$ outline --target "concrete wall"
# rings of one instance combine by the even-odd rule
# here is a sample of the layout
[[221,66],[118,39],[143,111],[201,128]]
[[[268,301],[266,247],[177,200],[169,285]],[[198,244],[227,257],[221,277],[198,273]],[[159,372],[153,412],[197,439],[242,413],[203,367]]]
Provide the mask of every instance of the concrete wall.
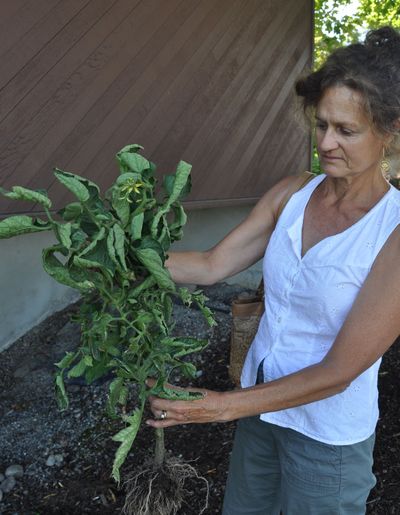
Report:
[[43,248],[52,244],[54,240],[52,235],[48,233],[27,234],[8,240],[0,240],[0,255],[1,259],[0,280],[0,350],[5,349],[26,332],[54,312],[60,310],[78,298],[77,292],[59,284],[44,272],[41,263],[41,252]]
[[[53,235],[45,233],[38,233],[18,237],[8,240],[0,240],[0,255],[1,259],[0,280],[0,350],[4,350],[18,338],[51,314],[63,308],[78,298],[76,291],[58,284],[43,271],[41,261],[41,249],[53,243]],[[251,208],[245,207],[232,207],[190,211],[185,229],[185,238],[174,246],[176,250],[192,249],[197,250],[207,249],[216,243],[246,216]],[[241,284],[245,286],[256,286],[260,280],[261,272],[261,263],[257,263],[252,269],[231,278],[227,282]]]
[[[188,221],[184,231],[184,237],[181,241],[174,244],[174,250],[206,250],[221,240],[226,234],[243,220],[250,211],[251,207],[246,206],[236,207],[215,208],[189,211],[188,216]],[[260,261],[251,268],[232,277],[225,281],[232,284],[234,283],[253,288],[257,287],[261,278],[262,262]]]

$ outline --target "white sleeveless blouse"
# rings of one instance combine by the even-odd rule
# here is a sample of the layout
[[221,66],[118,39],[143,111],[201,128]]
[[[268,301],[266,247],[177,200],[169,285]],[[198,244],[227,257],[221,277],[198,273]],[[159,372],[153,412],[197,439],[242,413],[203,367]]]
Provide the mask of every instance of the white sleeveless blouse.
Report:
[[[357,295],[365,280],[377,255],[392,232],[400,222],[400,192],[393,186],[371,210],[352,226],[340,233],[324,239],[311,248],[301,258],[302,231],[304,212],[313,190],[324,180],[325,175],[319,175],[292,196],[282,213],[265,252],[263,267],[265,286],[265,312],[261,320],[259,328],[245,361],[241,379],[242,387],[255,385],[258,365],[264,359],[264,379],[266,383],[321,361],[329,350],[349,312]],[[380,359],[353,381],[345,391],[325,399],[304,405],[275,412],[261,414],[260,419],[281,426],[291,428],[319,441],[336,445],[352,444],[365,440],[374,432],[379,413],[377,383]]]

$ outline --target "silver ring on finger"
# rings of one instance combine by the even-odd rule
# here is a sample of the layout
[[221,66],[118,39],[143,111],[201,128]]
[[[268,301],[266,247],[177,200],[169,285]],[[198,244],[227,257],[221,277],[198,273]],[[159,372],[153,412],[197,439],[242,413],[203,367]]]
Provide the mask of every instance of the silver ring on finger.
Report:
[[167,418],[167,412],[166,410],[162,410],[160,415],[160,419],[163,420]]

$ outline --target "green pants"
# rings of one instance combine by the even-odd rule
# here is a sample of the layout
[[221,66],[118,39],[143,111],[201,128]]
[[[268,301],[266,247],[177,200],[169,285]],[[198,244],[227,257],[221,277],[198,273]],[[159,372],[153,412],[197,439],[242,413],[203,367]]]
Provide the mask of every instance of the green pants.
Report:
[[224,501],[222,515],[279,515],[282,510],[282,515],[365,515],[367,497],[376,480],[372,472],[372,457],[375,435],[362,442],[351,445],[337,446],[322,443],[291,429],[281,427],[261,421],[257,416],[239,420],[234,443]]

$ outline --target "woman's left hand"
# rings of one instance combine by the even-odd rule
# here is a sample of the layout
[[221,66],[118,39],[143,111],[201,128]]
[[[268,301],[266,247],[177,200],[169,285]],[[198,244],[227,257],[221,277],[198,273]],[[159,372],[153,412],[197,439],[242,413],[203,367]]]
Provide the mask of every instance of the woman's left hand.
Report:
[[[226,395],[222,392],[217,392],[210,390],[195,388],[179,388],[168,385],[168,387],[177,389],[183,391],[198,392],[202,394],[204,398],[186,401],[169,400],[153,396],[149,397],[150,406],[155,419],[150,419],[145,422],[155,428],[163,428],[181,424],[196,423],[221,422],[225,422],[231,419],[227,415],[227,408]],[[149,386],[153,383],[152,379],[148,381]]]

